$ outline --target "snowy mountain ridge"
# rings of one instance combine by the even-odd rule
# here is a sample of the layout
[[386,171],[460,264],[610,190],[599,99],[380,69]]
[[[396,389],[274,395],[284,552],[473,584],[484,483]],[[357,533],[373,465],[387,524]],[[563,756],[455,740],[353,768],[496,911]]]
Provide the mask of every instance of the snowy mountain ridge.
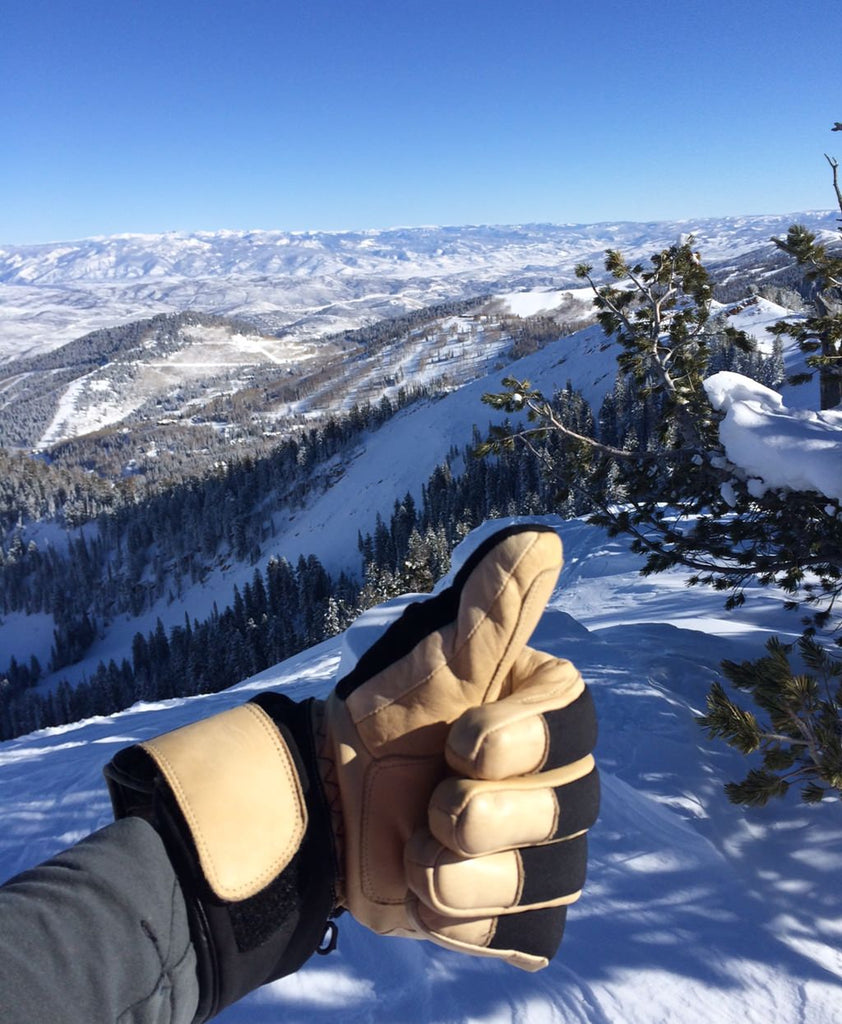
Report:
[[[45,354],[0,365],[0,445],[13,450],[54,452],[58,444],[80,437],[89,449],[111,446],[113,435],[122,430],[123,470],[147,471],[150,453],[175,445],[197,452],[245,444],[260,447],[269,439],[289,435],[332,415],[348,414],[353,407],[394,400],[422,388],[445,390],[459,387],[521,351],[527,351],[593,320],[592,295],[585,288],[576,290],[505,293],[487,300],[441,305],[346,335],[282,337],[261,333],[244,321],[191,313],[163,315],[90,334]],[[541,315],[538,322],[525,322],[510,310],[527,308]]]
[[644,256],[692,232],[706,262],[732,263],[755,251],[770,256],[772,236],[781,236],[796,219],[814,230],[832,230],[837,226],[832,213],[805,212],[783,216],[738,217],[650,223],[618,222],[590,225],[546,225],[403,228],[354,232],[217,231],[191,234],[125,235],[49,244],[0,246],[0,361],[41,353],[93,330],[167,312],[196,311],[246,319],[262,330],[312,336],[351,328],[443,301],[526,287],[571,286],[576,262],[598,262],[606,248],[619,248],[631,256]]
[[232,273],[309,277],[348,267],[370,272],[388,261],[406,264],[399,276],[408,276],[425,264],[451,272],[471,266],[529,266],[529,254],[537,261],[575,253],[600,252],[611,246],[622,248],[667,243],[692,232],[712,260],[749,252],[794,221],[831,228],[834,220],[824,213],[806,212],[781,216],[709,218],[696,221],[632,222],[605,222],[593,225],[562,224],[431,226],[359,231],[220,231],[102,236],[75,241],[0,247],[0,283],[58,285],[79,281],[111,281],[161,277],[201,278]]

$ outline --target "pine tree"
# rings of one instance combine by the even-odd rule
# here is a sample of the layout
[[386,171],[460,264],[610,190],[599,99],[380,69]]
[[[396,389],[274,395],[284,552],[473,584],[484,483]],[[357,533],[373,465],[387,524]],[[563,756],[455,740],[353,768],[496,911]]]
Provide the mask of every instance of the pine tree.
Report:
[[726,785],[727,796],[737,804],[764,805],[772,796],[782,796],[793,783],[801,784],[801,798],[807,802],[819,802],[830,791],[842,797],[842,660],[833,657],[813,637],[803,636],[798,643],[798,654],[806,671],[796,672],[791,665],[792,647],[773,637],[768,643],[766,656],[754,662],[723,662],[723,673],[734,687],[751,694],[759,712],[749,711],[732,701],[719,683],[714,684],[707,698],[707,714],[697,719],[711,738],[720,738],[745,755],[761,753],[761,767],[750,769],[743,781]]
[[323,631],[325,639],[338,635],[348,628],[356,616],[351,608],[341,599],[331,595],[328,599],[324,619],[324,627]]
[[[797,321],[783,321],[772,329],[775,334],[792,336],[805,354],[809,372],[793,378],[794,383],[811,378],[816,371],[819,375],[820,403],[822,409],[832,409],[842,403],[842,248],[832,253],[805,226],[796,224],[791,226],[785,239],[771,239],[783,252],[792,257],[804,272],[806,282],[811,288],[815,313]],[[824,154],[832,172],[832,182],[837,205],[842,214],[842,191],[838,178],[838,160]],[[838,121],[831,130],[841,130]]]
[[[644,574],[678,565],[693,569],[692,583],[704,582],[729,593],[728,606],[742,604],[745,584],[754,579],[779,586],[796,600],[814,604],[815,626],[827,626],[835,598],[842,593],[842,518],[838,502],[816,492],[787,490],[754,494],[745,474],[728,460],[718,435],[718,419],[702,385],[711,351],[709,327],[712,292],[709,277],[690,241],[653,255],[649,267],[628,265],[617,252],[608,252],[605,269],[622,284],[596,286],[588,266],[578,272],[592,283],[602,328],[621,343],[618,366],[623,388],[631,397],[637,416],[614,443],[600,437],[569,398],[551,401],[527,382],[506,378],[503,393],[483,396],[492,407],[527,418],[526,424],[493,428],[481,451],[502,452],[519,443],[532,451],[553,434],[559,442],[563,465],[553,466],[563,498],[571,487],[580,491],[592,510],[592,520],[615,534],[629,534],[632,550],[646,556]],[[749,352],[750,339],[728,327],[719,341]],[[619,491],[625,498],[622,506],[613,504]]]
[[774,334],[794,337],[805,356],[809,371],[791,378],[791,383],[798,383],[811,379],[816,371],[819,376],[820,405],[822,409],[832,409],[842,403],[842,252],[831,254],[823,243],[819,242],[815,234],[801,225],[792,225],[785,239],[773,239],[776,245],[794,259],[805,272],[805,281],[813,287],[812,300],[817,312],[795,321],[783,321],[770,328]]
[[[730,463],[718,436],[718,418],[702,386],[713,356],[760,370],[748,338],[729,327],[717,334],[711,319],[711,282],[689,241],[654,254],[648,265],[629,266],[619,253],[608,252],[604,268],[619,284],[596,285],[589,265],[577,270],[593,287],[600,324],[620,344],[618,385],[597,422],[605,432],[601,437],[566,393],[551,401],[525,381],[504,379],[505,392],[484,396],[487,404],[520,418],[520,425],[493,428],[481,451],[503,453],[519,443],[533,454],[545,453],[552,438],[561,443],[561,462],[548,468],[559,480],[559,496],[576,487],[592,508],[591,521],[630,536],[632,550],[645,556],[644,575],[680,565],[692,570],[691,583],[706,583],[728,594],[726,607],[741,605],[749,580],[779,587],[789,596],[788,607],[810,606],[800,655],[819,666],[822,629],[829,643],[838,617],[837,602],[842,596],[842,508],[839,501],[813,491],[772,489],[760,494],[738,467]],[[804,799],[819,800],[826,790],[840,790],[839,746],[842,735],[842,688],[829,688],[820,700],[815,680],[792,668],[780,646],[765,659],[739,667],[724,665],[725,677],[747,690],[770,721],[769,727],[729,700],[720,684],[712,689],[703,723],[711,736],[719,736],[745,752],[762,750],[764,765],[727,789],[731,799],[755,804],[786,791],[790,777],[805,780]],[[826,679],[833,675],[833,659],[821,664]]]

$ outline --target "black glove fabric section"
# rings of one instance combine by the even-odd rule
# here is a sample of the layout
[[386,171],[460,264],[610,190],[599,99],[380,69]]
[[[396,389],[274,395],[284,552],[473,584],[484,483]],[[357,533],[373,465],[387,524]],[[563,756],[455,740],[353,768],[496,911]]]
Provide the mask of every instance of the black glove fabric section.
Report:
[[215,895],[203,874],[192,832],[170,788],[152,757],[138,744],[120,751],[104,769],[116,817],[141,816],[160,833],[180,883],[188,909],[191,935],[197,957],[200,997],[194,1024],[204,1022],[257,987],[298,970],[321,943],[334,908],[335,863],[329,818],[317,771],[310,718],[312,701],[298,704],[281,694],[265,693],[253,699],[272,719],[295,762],[307,806],[308,826],[300,846],[285,869],[258,893],[240,901],[223,901]]

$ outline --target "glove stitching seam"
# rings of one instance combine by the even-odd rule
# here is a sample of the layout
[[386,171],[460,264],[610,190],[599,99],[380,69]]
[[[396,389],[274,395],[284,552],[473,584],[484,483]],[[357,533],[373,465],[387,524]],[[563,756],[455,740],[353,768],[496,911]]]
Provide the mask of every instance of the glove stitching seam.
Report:
[[516,849],[513,852],[515,856],[518,869],[518,886],[516,896],[512,904],[513,908],[519,906],[521,898],[523,894],[525,883],[525,871],[523,861],[520,850]]

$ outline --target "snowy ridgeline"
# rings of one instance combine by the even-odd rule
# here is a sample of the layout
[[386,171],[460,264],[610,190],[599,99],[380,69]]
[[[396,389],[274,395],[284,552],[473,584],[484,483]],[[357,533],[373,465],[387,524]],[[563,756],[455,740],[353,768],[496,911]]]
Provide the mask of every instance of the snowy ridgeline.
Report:
[[122,324],[160,313],[193,310],[248,318],[268,330],[283,329],[308,336],[347,329],[441,301],[511,288],[573,283],[573,267],[580,261],[599,263],[606,249],[618,248],[633,258],[645,257],[692,232],[706,261],[719,261],[732,269],[747,252],[770,252],[772,236],[782,236],[794,220],[814,229],[835,230],[835,214],[803,212],[798,214],[704,219],[693,222],[619,222],[585,225],[454,226],[347,232],[218,231],[192,234],[126,235],[0,249],[0,362],[49,350],[96,329]]
[[[561,953],[547,971],[531,976],[491,961],[467,958],[421,943],[375,937],[343,916],[337,953],[311,961],[299,974],[260,990],[218,1018],[228,1024],[333,1024],[337,1021],[420,1024],[516,1022],[572,1024],[710,1024],[766,1024],[770,1022],[838,1023],[842,1001],[842,898],[842,804],[800,805],[794,797],[757,811],[729,806],[720,787],[742,769],[742,759],[725,747],[708,745],[694,720],[721,659],[757,656],[768,633],[799,629],[769,593],[753,591],[744,609],[725,615],[719,597],[699,588],[687,589],[679,572],[643,579],[625,545],[578,521],[557,522],[565,545],[566,565],[558,588],[531,642],[577,663],[593,690],[600,718],[599,758],[604,791],[601,817],[592,832],[589,880],[583,900],[572,909]],[[337,677],[341,643],[334,639],[221,694],[135,707],[115,716],[38,733],[0,744],[0,878],[19,871],[111,820],[101,767],[120,747],[233,705],[266,688],[283,689],[295,698],[326,693]]]

